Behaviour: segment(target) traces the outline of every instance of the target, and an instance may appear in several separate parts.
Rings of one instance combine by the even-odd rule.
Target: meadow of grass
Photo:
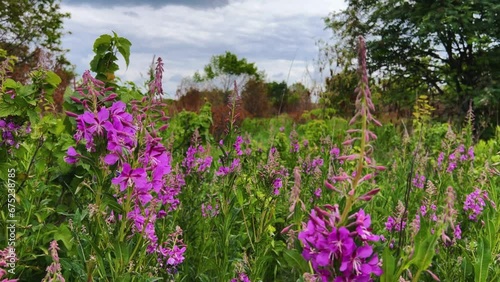
[[[235,90],[228,106],[229,118],[224,136],[216,139],[208,133],[211,122],[210,104],[198,113],[180,113],[171,117],[161,97],[162,61],[158,59],[155,76],[145,92],[100,81],[86,72],[75,89],[66,91],[64,115],[47,110],[58,79],[49,71],[37,70],[32,83],[23,85],[12,80],[3,71],[0,107],[0,174],[2,181],[1,227],[0,279],[7,281],[494,281],[500,280],[500,218],[496,204],[500,201],[500,127],[491,140],[475,140],[472,112],[460,127],[432,122],[431,113],[419,111],[409,125],[378,124],[377,111],[371,100],[363,47],[360,56],[360,82],[354,118],[348,121],[338,117],[320,119],[306,113],[300,124],[285,116],[268,119],[249,119],[237,126],[236,119],[239,98]]]

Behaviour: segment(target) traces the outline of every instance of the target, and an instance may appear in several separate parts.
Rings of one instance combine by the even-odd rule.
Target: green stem
[[[351,191],[348,192],[349,194],[339,222],[339,226],[343,225],[347,219],[348,215],[352,208],[352,207],[356,200],[356,189],[361,178],[362,173],[364,165],[365,151],[366,141],[367,121],[367,117],[364,113],[362,116],[362,121],[361,140],[360,149],[356,171],[354,178],[351,183]],[[362,103],[362,107],[367,107],[365,95],[363,95]],[[361,89],[365,89],[362,86]]]

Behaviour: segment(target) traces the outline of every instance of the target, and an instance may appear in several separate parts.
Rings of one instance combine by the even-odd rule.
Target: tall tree
[[[64,34],[63,27],[63,20],[70,17],[69,13],[60,12],[60,0],[2,0],[0,3],[0,49],[6,50],[8,54],[18,57],[18,61],[16,69],[21,70],[16,76],[20,76],[30,72],[24,70],[33,68],[43,60],[43,54],[51,53],[57,55],[52,59],[53,63],[59,66],[70,65],[64,57],[61,42],[61,38]],[[22,81],[23,77],[15,77]]]
[[[242,91],[241,95],[243,108],[247,111],[254,117],[268,117],[270,112],[270,103],[268,97],[266,85],[263,81],[259,80],[251,79],[245,85]]]
[[[353,47],[355,37],[363,33],[368,39],[369,57],[371,61],[371,71],[383,75],[387,85],[396,85],[401,89],[428,89],[430,94],[448,98],[457,113],[465,113],[470,102],[474,100],[476,109],[486,106],[498,108],[499,95],[498,90],[499,73],[498,46],[500,42],[500,3],[496,0],[469,1],[451,0],[427,1],[385,0],[381,1],[367,0],[349,0],[347,9],[333,14],[326,20],[326,25],[334,31],[335,35],[343,39],[349,49]],[[490,105],[481,105],[487,92],[496,96],[488,100]],[[417,94],[405,92],[405,96]]]
[[[63,34],[63,20],[70,17],[69,13],[64,13],[60,11],[59,0],[2,0],[0,3],[0,39],[3,49],[10,53],[21,47],[30,47],[39,46],[51,52],[62,51],[61,46],[61,38]]]
[[[260,79],[261,75],[254,63],[250,63],[244,58],[240,59],[234,54],[228,51],[227,50],[224,54],[212,56],[210,63],[205,66],[203,75],[198,72],[197,71],[192,79],[196,82],[206,82],[217,88],[222,89],[225,93],[232,89],[232,86],[235,80],[240,89],[250,78]]]

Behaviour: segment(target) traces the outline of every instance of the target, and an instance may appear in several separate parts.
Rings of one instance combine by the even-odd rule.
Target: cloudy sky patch
[[[70,12],[73,17],[65,22],[65,28],[73,33],[62,38],[64,47],[70,50],[68,57],[76,66],[79,74],[89,67],[89,62],[93,55],[92,50],[93,41],[101,34],[110,34],[113,30],[120,36],[128,38],[132,43],[130,65],[126,70],[122,61],[119,73],[121,78],[141,84],[154,55],[162,57],[165,63],[164,89],[170,97],[174,97],[175,92],[183,77],[191,76],[209,62],[211,56],[221,54],[227,51],[233,52],[240,58],[245,58],[250,62],[255,62],[259,70],[264,70],[270,80],[283,81],[289,76],[289,83],[304,81],[305,74],[313,70],[313,61],[317,55],[316,40],[329,38],[330,32],[324,30],[323,18],[333,11],[341,9],[345,5],[342,0],[268,0],[191,0],[148,1],[130,0],[121,1],[77,0],[62,0],[62,11]]]

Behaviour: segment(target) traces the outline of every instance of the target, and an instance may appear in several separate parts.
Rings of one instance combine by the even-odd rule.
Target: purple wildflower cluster
[[[102,141],[106,140],[108,153],[104,158],[104,162],[109,165],[113,165],[120,159],[125,158],[124,154],[131,154],[132,150],[136,147],[136,128],[133,124],[133,119],[132,115],[126,112],[126,107],[125,103],[119,101],[113,103],[111,107],[107,108],[103,106],[97,112],[87,111],[76,117],[77,129],[76,133],[74,137],[78,144],[84,139],[86,148],[90,153],[96,151],[96,137]],[[68,156],[65,160],[69,163],[76,163],[78,157],[71,146],[68,150]]]
[[[150,97],[138,103],[132,103],[132,109],[136,115],[128,114],[125,103],[119,101],[114,103],[108,108],[104,103],[114,101],[116,94],[106,94],[110,89],[104,88],[102,82],[91,77],[89,72],[85,72],[83,79],[83,87],[78,88],[78,92],[82,98],[76,100],[84,106],[85,112],[80,115],[72,113],[67,114],[76,118],[77,128],[74,138],[78,143],[84,140],[86,148],[89,152],[101,151],[107,151],[102,163],[109,166],[116,165],[115,169],[119,173],[110,181],[118,188],[116,194],[119,203],[131,202],[131,208],[125,217],[132,222],[132,231],[141,234],[148,242],[147,252],[151,254],[156,253],[160,262],[170,270],[183,261],[184,247],[180,247],[183,240],[177,239],[183,233],[179,228],[173,235],[175,239],[168,239],[176,243],[171,248],[163,245],[171,246],[170,241],[159,244],[155,229],[156,220],[166,217],[168,211],[176,209],[180,203],[177,197],[185,183],[182,174],[173,172],[171,164],[172,159],[170,154],[162,143],[154,126],[157,120],[151,120],[150,112],[159,113],[160,121],[166,119],[161,109],[162,105],[160,100]],[[83,157],[71,146],[65,159],[69,163],[76,163]],[[162,88],[154,84],[154,91],[159,92]],[[197,159],[191,163],[185,165],[197,165]],[[144,136],[140,141],[137,136]],[[198,164],[198,168],[204,164]]]
[[[252,151],[248,146],[250,144],[250,140],[248,138],[244,139],[243,137],[238,135],[236,138],[235,142],[233,145],[234,148],[237,156],[248,155],[250,155]],[[244,150],[241,145],[245,145],[246,147]]]
[[[291,148],[290,147],[290,152],[293,153],[298,153],[300,149],[299,139],[298,138],[298,134],[295,129],[293,129],[290,134],[289,136]]]
[[[161,58],[162,57],[159,57],[156,62],[155,75],[154,77],[149,84],[149,92],[152,94],[156,94],[161,95],[163,94],[162,81],[164,69],[163,66],[163,62]]]
[[[220,166],[217,172],[216,173],[217,176],[225,176],[229,174],[240,170],[241,168],[241,164],[240,159],[236,158],[235,157],[229,166],[223,166],[225,165]]]
[[[46,269],[47,273],[42,282],[65,282],[65,280],[61,272],[62,271],[61,266],[59,260],[58,252],[59,248],[56,240],[55,240],[50,243],[49,251],[50,249],[52,259],[53,261]]]
[[[279,195],[280,194],[280,190],[283,186],[283,183],[281,177],[277,177],[273,182],[273,190],[274,188],[273,192],[275,195]]]
[[[234,278],[229,281],[231,282],[251,282],[251,281],[245,273],[239,273],[237,278]]]
[[[279,153],[275,147],[271,147],[271,148],[268,154],[268,158],[266,163],[260,163],[258,171],[262,178],[267,179],[268,183],[272,186],[274,195],[279,195],[282,187],[283,187],[283,183],[288,175],[287,169],[279,162],[280,158]]]
[[[17,279],[10,279],[6,278],[2,279],[6,274],[7,276],[7,271],[3,268],[8,268],[12,269],[9,265],[14,263],[18,260],[16,256],[15,257],[15,253],[11,247],[8,247],[0,251],[0,276],[1,282],[16,282],[19,280]]]
[[[181,165],[186,169],[186,174],[190,174],[192,171],[196,171],[198,173],[202,173],[208,170],[212,164],[213,158],[210,156],[203,157],[201,156],[197,157],[197,154],[201,155],[206,153],[202,145],[196,146],[190,146],[186,152],[186,156]]]
[[[324,162],[322,158],[321,157],[317,157],[312,160],[308,159],[306,159],[302,164],[302,169],[304,173],[309,175],[315,173],[321,173],[320,168],[323,166]]]
[[[168,268],[170,270],[175,271],[177,265],[181,264],[185,260],[184,254],[186,250],[186,246],[183,242],[182,237],[182,229],[178,226],[176,226],[176,231],[170,234],[169,235],[167,240],[163,244],[163,246],[159,246],[158,251],[160,254],[158,261],[160,264],[160,266]]]
[[[338,205],[333,206],[327,205],[325,210],[315,207],[311,212],[309,220],[300,233],[298,237],[304,245],[303,253],[302,254],[306,260],[310,261],[314,270],[320,275],[323,281],[338,281],[372,281],[371,276],[373,274],[380,276],[382,273],[379,263],[379,259],[369,242],[376,242],[380,240],[380,236],[373,234],[370,227],[371,223],[370,215],[366,213],[361,209],[350,217],[352,222],[345,226],[339,227],[335,225],[340,221],[340,216]]]
[[[339,148],[335,146],[336,147],[332,147],[329,153],[330,153],[330,157],[334,160],[334,159],[338,159],[338,158],[340,155],[340,150]]]
[[[244,139],[238,135],[233,145],[234,151],[237,155],[233,157],[235,158],[229,157],[233,154],[228,154],[223,157],[219,161],[222,165],[218,169],[215,174],[218,176],[225,176],[231,173],[240,171],[241,167],[241,161],[239,157],[243,155],[250,155],[252,151],[248,146],[244,151],[241,144],[245,144],[247,147],[250,142],[248,139]],[[223,140],[220,140],[219,144],[222,150],[224,145]]]
[[[405,229],[406,227],[406,221],[401,221],[401,219],[395,218],[391,216],[390,215],[385,223],[385,226],[387,231],[391,232],[395,231],[398,232]]]
[[[470,220],[477,221],[479,215],[483,212],[487,200],[495,209],[496,207],[494,202],[489,199],[487,191],[484,191],[480,189],[476,189],[475,191],[467,195],[463,207],[464,211],[467,212],[468,216]]]
[[[205,217],[214,217],[218,215],[220,206],[218,201],[216,201],[215,205],[212,205],[212,203],[206,203],[208,204],[202,203],[201,208],[202,216]]]
[[[472,161],[475,159],[474,148],[475,147],[471,146],[466,150],[465,145],[461,144],[447,157],[448,162],[446,168],[446,172],[451,173],[456,169],[459,163],[464,163],[468,161]],[[442,168],[445,160],[445,152],[440,152],[437,160],[437,164],[438,168]]]
[[[0,146],[6,145],[8,147],[19,148],[19,144],[16,140],[18,136],[25,133],[28,134],[32,131],[29,123],[23,128],[23,126],[19,125],[12,121],[0,119],[0,134],[1,132]]]
[[[318,278],[324,281],[372,281],[372,275],[380,276],[382,272],[378,255],[373,249],[371,243],[380,241],[381,237],[372,233],[370,216],[362,209],[352,213],[354,203],[359,200],[368,201],[380,191],[377,187],[361,195],[357,194],[357,189],[361,183],[372,179],[377,171],[386,169],[378,164],[369,156],[370,150],[368,143],[378,137],[366,127],[369,122],[381,126],[380,122],[373,117],[372,113],[375,109],[371,97],[371,92],[368,85],[368,77],[366,67],[366,46],[363,38],[359,36],[359,62],[360,82],[357,88],[356,112],[349,124],[351,125],[359,121],[362,125],[362,129],[349,129],[346,133],[359,135],[343,142],[343,146],[351,146],[356,142],[360,142],[361,150],[350,155],[340,155],[340,151],[335,147],[330,150],[330,157],[342,162],[349,161],[356,161],[355,169],[351,174],[341,170],[335,175],[329,176],[328,180],[334,183],[343,182],[348,189],[343,190],[337,189],[332,184],[325,182],[327,188],[338,192],[347,198],[345,206],[341,214],[338,204],[333,205],[324,205],[325,210],[317,206],[312,210],[307,223],[303,223],[303,230],[299,233],[298,238],[303,244],[303,257],[310,262]],[[366,173],[363,168],[368,168],[375,171]],[[317,160],[316,165],[322,164],[323,160]]]
[[[424,188],[426,181],[426,177],[423,175],[419,175],[417,172],[412,180],[412,185],[417,188],[422,189]]]

